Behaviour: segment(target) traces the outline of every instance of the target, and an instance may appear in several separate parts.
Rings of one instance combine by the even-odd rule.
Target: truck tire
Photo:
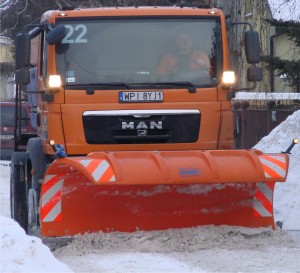
[[[25,171],[25,167],[27,156],[25,152],[14,152],[12,156],[11,163],[10,189],[10,200],[11,218],[18,222],[23,229],[27,232],[28,230],[27,212],[26,191],[25,178],[24,180]]]
[[[42,142],[40,138],[36,137],[37,138],[32,138],[28,140],[26,151],[31,162],[32,169],[34,170],[34,182],[35,184],[39,182],[39,180],[43,179],[48,164],[52,162],[51,158],[43,153]]]
[[[46,172],[47,165],[51,163],[51,158],[43,153],[41,138],[37,137],[36,138],[32,138],[28,140],[26,151],[28,160],[27,161],[27,179],[28,183],[26,192],[27,192],[28,219],[28,229],[30,232],[39,227],[39,202],[40,196],[41,182],[44,176],[45,170]]]

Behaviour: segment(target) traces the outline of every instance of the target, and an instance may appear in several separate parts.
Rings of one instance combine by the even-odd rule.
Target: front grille
[[[87,144],[139,144],[162,143],[188,143],[197,141],[199,133],[200,123],[200,110],[177,110],[141,110],[129,111],[125,110],[107,111],[88,111],[84,112],[83,119],[84,131]]]

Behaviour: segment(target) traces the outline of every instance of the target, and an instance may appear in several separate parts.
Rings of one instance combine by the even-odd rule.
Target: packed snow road
[[[300,245],[300,230],[288,230],[287,233],[291,236],[298,247],[299,249]]]
[[[267,229],[250,229],[242,228],[205,226],[196,228],[150,232],[136,232],[131,234],[119,233],[105,234],[101,233],[76,237],[70,245],[55,250],[54,255],[62,262],[66,264],[75,272],[299,272],[300,264],[299,258],[300,252],[300,242],[296,240],[288,232],[279,230],[274,231]]]

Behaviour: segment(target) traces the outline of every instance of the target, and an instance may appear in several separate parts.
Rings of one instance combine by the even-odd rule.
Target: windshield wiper
[[[162,87],[180,87],[187,88],[189,93],[195,93],[196,91],[196,86],[192,83],[188,81],[177,81],[171,82],[166,82],[134,82],[130,83],[118,82],[93,83],[81,84],[69,84],[65,85],[65,88],[72,87],[70,88],[79,89],[86,89],[88,95],[89,94],[94,94],[95,89],[98,88],[109,88],[107,87],[113,88],[117,87],[120,88],[130,90],[130,89],[143,88],[146,86],[159,88]]]
[[[195,93],[196,91],[196,87],[193,83],[186,81],[180,81],[176,82],[159,82],[155,84],[160,85],[162,85],[167,86],[165,85],[169,86],[167,85],[174,86],[178,86],[187,87],[187,88],[190,94],[191,93]]]
[[[176,82],[154,82],[136,83],[129,83],[129,86],[154,86],[158,88],[162,86],[165,87],[185,87],[188,89],[189,93],[195,93],[196,91],[196,87],[193,83],[186,81],[178,81]]]
[[[127,83],[121,82],[107,82],[103,83],[94,83],[76,84],[66,84],[65,86],[66,88],[70,87],[78,89],[79,88],[87,89],[87,93],[88,91],[93,93],[96,87],[97,88],[105,88],[109,87],[113,88],[117,87],[119,88],[126,89],[130,90],[131,89],[129,85]]]

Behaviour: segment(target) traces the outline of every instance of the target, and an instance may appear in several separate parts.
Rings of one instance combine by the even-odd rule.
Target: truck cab
[[[31,46],[26,49],[30,66],[37,66],[37,93],[39,93],[39,111],[38,116],[39,132],[46,154],[54,153],[48,143],[51,139],[63,145],[68,154],[82,155],[101,150],[166,150],[205,149],[233,149],[233,137],[231,105],[227,98],[228,92],[236,82],[230,69],[225,17],[220,9],[198,9],[194,8],[160,7],[159,11],[154,7],[137,7],[135,8],[106,8],[81,10],[49,11],[42,18],[42,27],[33,29],[30,33]],[[178,36],[184,35],[182,46],[189,47],[190,52],[180,53]],[[21,61],[19,68],[21,79],[24,66]],[[20,57],[25,52],[20,51]]]
[[[154,7],[140,8],[112,8],[60,11],[49,11],[42,18],[43,24],[50,26],[45,30],[41,30],[31,42],[31,65],[36,65],[38,71],[37,83],[39,94],[39,133],[47,154],[54,153],[48,142],[52,139],[63,145],[68,154],[82,155],[101,150],[174,150],[197,149],[231,149],[233,144],[230,103],[227,98],[228,87],[223,81],[224,72],[230,72],[224,14],[219,9],[160,8],[159,15]],[[206,61],[206,66],[200,67],[201,58],[195,59],[191,55],[181,56],[178,50],[176,40],[181,33],[191,36],[193,54],[201,53]],[[172,56],[178,64],[171,69],[170,64],[164,64],[171,71],[159,71],[161,63],[166,56]]]

